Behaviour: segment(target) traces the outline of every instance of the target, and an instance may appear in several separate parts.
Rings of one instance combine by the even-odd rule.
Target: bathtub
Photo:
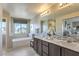
[[[29,37],[26,38],[20,38],[12,39],[13,44],[13,48],[24,46],[30,46],[30,41],[33,39]]]

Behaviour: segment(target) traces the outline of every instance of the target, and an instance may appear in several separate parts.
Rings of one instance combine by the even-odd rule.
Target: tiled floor
[[[3,56],[40,56],[30,47],[18,47],[20,48],[11,49],[10,51],[6,52],[3,53]]]

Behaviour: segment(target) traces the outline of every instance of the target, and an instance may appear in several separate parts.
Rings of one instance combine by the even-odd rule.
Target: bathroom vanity
[[[37,36],[35,36],[34,39],[34,47],[33,47],[36,52],[41,56],[79,56],[79,43],[77,42],[67,42],[63,40],[53,39],[47,39],[43,37]]]

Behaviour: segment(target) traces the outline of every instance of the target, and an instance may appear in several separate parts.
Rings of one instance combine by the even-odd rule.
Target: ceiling
[[[65,8],[59,9],[55,8],[59,6],[59,4],[57,3],[5,3],[1,5],[3,6],[3,8],[7,10],[9,12],[12,17],[22,18],[31,19],[42,12],[50,8],[51,7],[52,8],[51,13],[52,13],[54,9],[57,9],[55,14],[56,16],[60,16],[71,12],[78,11],[79,9],[79,4],[73,4],[70,6]]]
[[[2,4],[3,8],[7,10],[9,13],[10,11],[11,16],[14,17],[24,18],[31,19],[38,14],[42,12],[47,9],[53,5],[55,4],[51,4],[37,3],[4,3],[6,4]]]

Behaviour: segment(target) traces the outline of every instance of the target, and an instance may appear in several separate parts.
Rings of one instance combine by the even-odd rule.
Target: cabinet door
[[[48,46],[42,45],[42,51],[48,55]]]
[[[42,45],[48,46],[48,42],[44,41],[42,41]]]
[[[41,40],[39,38],[38,43],[38,54],[41,55],[42,55],[42,51],[41,44]]]
[[[71,50],[70,49],[62,48],[62,56],[79,56],[79,53]]]
[[[43,51],[42,56],[48,56],[48,54],[44,52]]]
[[[38,41],[35,37],[34,40],[34,49],[37,53],[38,46],[37,45]]]
[[[45,55],[48,56],[48,42],[44,41],[42,41],[42,55],[45,56]]]
[[[54,44],[50,43],[49,44],[49,56],[60,56],[60,47]]]

